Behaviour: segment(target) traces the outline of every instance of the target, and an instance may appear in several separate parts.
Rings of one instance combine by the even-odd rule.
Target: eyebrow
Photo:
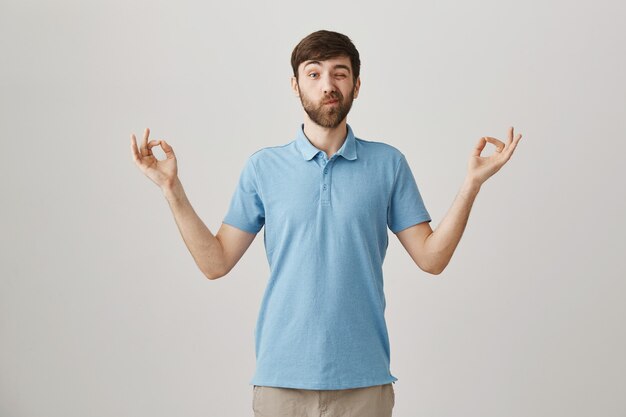
[[[349,73],[350,71],[350,67],[343,64],[337,64],[335,65],[334,65],[333,69],[341,68],[346,69]],[[321,65],[321,62],[319,61],[314,60],[309,62],[303,67],[303,70],[307,66],[311,64],[314,64]]]

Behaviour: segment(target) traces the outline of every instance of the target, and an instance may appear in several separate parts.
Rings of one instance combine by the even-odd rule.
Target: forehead
[[[331,69],[342,68],[347,70],[351,72],[351,62],[348,56],[342,56],[323,60],[306,60],[300,64],[300,69],[304,70],[316,67],[325,67]]]

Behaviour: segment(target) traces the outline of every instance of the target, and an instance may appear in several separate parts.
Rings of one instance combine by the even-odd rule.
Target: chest
[[[267,223],[279,222],[283,224],[306,224],[321,218],[341,222],[366,224],[369,222],[386,219],[387,209],[393,181],[393,168],[355,160],[336,159],[325,164],[314,161],[302,161],[298,164],[283,164],[269,173],[264,173],[261,179],[266,219]]]

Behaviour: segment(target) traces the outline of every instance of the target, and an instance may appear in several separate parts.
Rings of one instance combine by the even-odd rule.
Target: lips
[[[338,100],[331,100],[333,101],[328,101],[323,104],[333,104],[338,102]]]

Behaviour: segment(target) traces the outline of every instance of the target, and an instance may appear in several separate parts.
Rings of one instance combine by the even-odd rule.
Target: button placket
[[[329,161],[324,157],[322,157],[322,167],[320,199],[321,205],[326,206],[330,205],[331,176],[331,168],[333,164],[331,163],[334,159],[334,155]]]

